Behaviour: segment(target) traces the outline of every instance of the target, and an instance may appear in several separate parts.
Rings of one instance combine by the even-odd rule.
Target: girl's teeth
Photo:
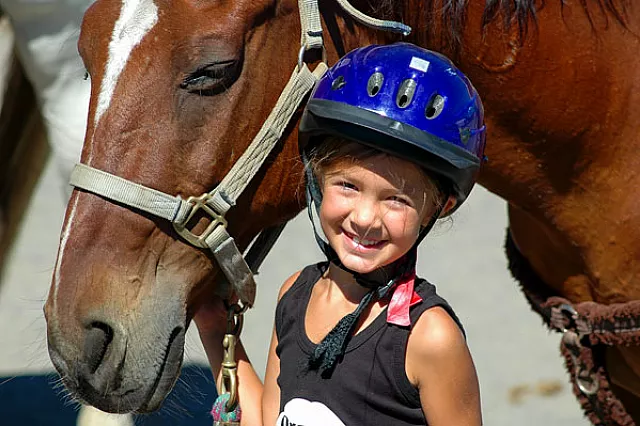
[[[364,246],[368,246],[376,244],[376,241],[369,240],[363,239],[359,239],[358,237],[354,236],[353,239],[356,244],[359,244]]]

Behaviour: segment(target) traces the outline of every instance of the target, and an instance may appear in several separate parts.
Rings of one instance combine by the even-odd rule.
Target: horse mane
[[[429,29],[436,18],[440,17],[441,32],[439,36],[441,42],[445,41],[454,48],[460,43],[462,31],[465,27],[468,0],[372,0],[372,8],[385,19],[394,19],[406,22],[420,22],[426,17],[426,25]],[[509,29],[513,25],[517,25],[520,42],[524,41],[530,29],[532,23],[535,29],[537,22],[537,12],[543,9],[547,0],[485,0],[485,6],[482,18],[483,31],[488,25],[501,17],[504,28]],[[578,0],[585,11],[590,24],[594,28],[593,13],[593,8],[603,15],[608,22],[608,17],[612,16],[616,22],[626,27],[627,4],[631,0]],[[423,29],[417,37],[426,39],[420,40],[428,44],[433,43],[438,35],[428,30]],[[564,10],[565,1],[559,0]],[[420,14],[415,17],[416,11]]]

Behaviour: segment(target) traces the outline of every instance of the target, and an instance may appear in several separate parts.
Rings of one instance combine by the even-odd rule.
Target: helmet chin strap
[[[317,230],[313,215],[314,206],[318,216],[323,194],[304,154],[303,155],[307,182],[306,189],[307,209],[317,243],[329,261],[352,275],[358,284],[369,290],[361,300],[357,308],[351,313],[342,318],[337,324],[318,345],[309,360],[309,370],[319,370],[322,377],[327,378],[331,376],[339,359],[343,356],[354,329],[361,315],[370,304],[385,297],[400,278],[415,271],[417,256],[417,247],[433,227],[443,210],[445,205],[440,206],[430,219],[429,223],[422,228],[415,243],[407,253],[391,264],[379,270],[366,274],[361,274],[346,267],[340,260],[334,249],[325,241],[321,238]]]

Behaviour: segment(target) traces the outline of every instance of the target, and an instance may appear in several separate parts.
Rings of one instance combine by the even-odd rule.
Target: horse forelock
[[[94,116],[94,129],[96,128],[101,118],[109,107],[119,78],[124,69],[133,50],[145,37],[152,29],[158,21],[158,8],[153,0],[122,0],[122,4],[119,17],[115,23],[108,49],[108,58],[106,63]]]

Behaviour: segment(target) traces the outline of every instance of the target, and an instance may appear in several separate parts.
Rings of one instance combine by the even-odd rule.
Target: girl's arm
[[[476,371],[464,337],[456,323],[442,307],[436,307],[426,311],[422,314],[412,330],[408,341],[405,367],[409,380],[418,387],[423,411],[430,426],[480,426],[482,422],[479,386]]]
[[[274,326],[267,362],[265,375],[264,392],[262,401],[263,415],[263,426],[274,426],[279,415],[280,405],[280,389],[277,383],[277,379],[280,373],[280,361],[276,353],[276,348],[278,344],[278,339],[275,327]],[[295,282],[300,274],[299,270],[285,281],[280,290],[278,297],[278,302],[291,287]]]
[[[275,425],[279,414],[280,402],[280,390],[277,381],[280,370],[280,363],[275,351],[278,343],[275,326],[272,335],[271,344],[269,350],[265,375],[264,390],[262,401],[262,424],[266,426],[271,426]]]

